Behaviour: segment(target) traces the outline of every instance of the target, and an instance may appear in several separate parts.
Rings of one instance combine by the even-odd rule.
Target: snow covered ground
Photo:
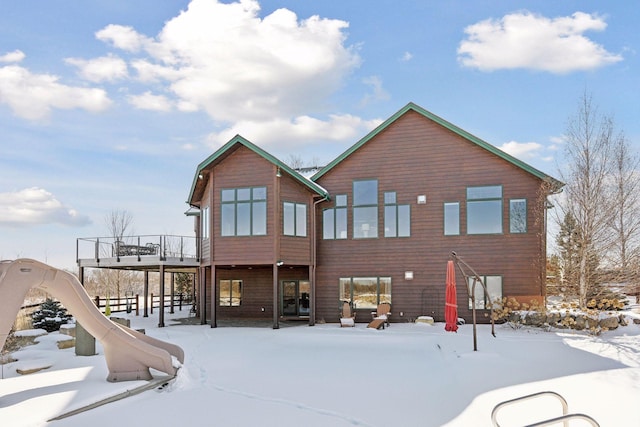
[[[48,422],[52,417],[146,384],[142,381],[107,383],[107,370],[100,345],[96,357],[75,357],[74,348],[59,350],[56,342],[67,337],[58,333],[40,336],[37,345],[27,347],[13,354],[18,361],[4,365],[0,382],[0,426],[9,426],[179,426],[183,424],[227,426],[491,426],[491,410],[498,402],[549,389],[565,396],[571,413],[584,413],[596,419],[602,426],[640,426],[640,325],[633,324],[596,336],[581,332],[496,326],[497,337],[491,337],[489,326],[478,325],[478,352],[473,351],[472,325],[461,326],[457,333],[444,332],[444,324],[393,324],[385,330],[367,329],[364,323],[352,328],[341,328],[336,324],[286,326],[274,331],[269,327],[211,327],[207,325],[182,325],[171,320],[187,316],[187,311],[166,315],[167,327],[157,329],[157,314],[148,318],[130,316],[133,328],[145,328],[148,335],[180,345],[187,355],[176,379],[163,389],[153,389],[61,420]],[[560,403],[550,398],[542,398],[501,411],[499,418],[502,427],[526,424],[561,415]],[[28,375],[17,375],[16,370],[45,366],[50,368]],[[570,426],[588,425],[581,421],[573,421]],[[629,319],[640,314],[628,312]]]

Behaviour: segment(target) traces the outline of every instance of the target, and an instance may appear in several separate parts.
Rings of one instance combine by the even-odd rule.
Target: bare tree
[[[289,154],[289,155],[285,163],[294,170],[302,168],[304,166],[304,162],[301,156],[293,154]]]
[[[628,142],[621,134],[614,146],[613,155],[613,168],[611,180],[613,188],[612,192],[614,204],[609,226],[613,233],[613,243],[610,256],[611,265],[619,271],[619,277],[623,280],[627,280],[631,276],[632,270],[637,264],[640,249],[639,242],[640,220],[640,177],[638,169],[640,165],[640,159],[637,155],[632,153]]]
[[[129,229],[132,225],[133,217],[131,213],[125,210],[113,210],[105,216],[105,223],[110,237],[112,237],[116,240],[122,241],[126,233],[130,231]]]
[[[565,217],[570,214],[576,222],[577,235],[580,241],[576,243],[578,269],[577,280],[579,306],[585,309],[589,293],[596,284],[597,255],[608,251],[612,242],[609,228],[611,212],[607,208],[611,206],[608,184],[612,170],[613,149],[615,141],[614,134],[615,128],[611,118],[599,114],[590,97],[586,93],[580,98],[578,112],[569,122],[565,136],[565,155],[568,163],[566,172],[560,171],[561,176],[566,185],[564,191],[564,199],[560,206],[561,212]]]
[[[105,224],[110,237],[115,241],[124,242],[125,238],[133,233],[132,229],[133,217],[129,211],[123,210],[113,210],[105,216]],[[101,283],[102,287],[106,292],[109,297],[115,288],[115,296],[120,297],[122,287],[130,287],[134,275],[130,272],[126,272],[121,270],[105,270],[98,274],[96,278]]]

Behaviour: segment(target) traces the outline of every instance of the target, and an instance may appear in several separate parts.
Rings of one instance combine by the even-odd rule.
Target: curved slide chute
[[[109,372],[107,380],[111,382],[134,380],[147,380],[152,379],[149,367],[175,377],[178,368],[174,365],[172,355],[182,364],[184,360],[184,351],[178,346],[153,338],[111,321],[97,308],[77,278],[70,273],[31,259],[18,259],[13,261],[0,261],[0,348],[2,348],[28,290],[32,288],[42,289],[61,302],[92,336],[101,342]]]

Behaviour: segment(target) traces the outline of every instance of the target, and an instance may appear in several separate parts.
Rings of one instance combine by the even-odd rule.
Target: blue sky
[[[238,133],[286,162],[293,154],[308,163],[327,163],[392,114],[411,101],[557,178],[562,164],[562,137],[569,119],[577,110],[578,100],[586,91],[602,114],[611,115],[637,150],[640,130],[637,118],[640,77],[638,59],[640,10],[624,2],[578,1],[369,1],[361,0],[313,2],[302,0],[219,2],[212,0],[139,0],[132,2],[61,0],[36,0],[25,2],[1,2],[0,18],[0,259],[31,257],[64,268],[75,269],[75,238],[108,235],[104,217],[116,209],[132,213],[134,233],[193,235],[193,221],[182,214],[197,164]]]

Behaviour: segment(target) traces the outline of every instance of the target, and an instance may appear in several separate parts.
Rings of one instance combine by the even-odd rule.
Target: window
[[[339,284],[340,300],[350,302],[354,308],[375,309],[379,304],[384,302],[391,303],[391,277],[364,277],[362,278],[341,278]]]
[[[502,233],[502,186],[486,186],[484,187],[471,187],[467,188],[467,234],[497,234]]]
[[[527,233],[527,208],[526,199],[511,199],[510,202],[510,215],[509,219],[510,223],[510,233]]]
[[[378,184],[377,180],[367,180],[363,181],[353,181],[353,238],[378,238],[378,203],[377,199],[378,189]]]
[[[476,309],[489,309],[489,301],[493,302],[494,308],[501,305],[502,301],[502,276],[480,276],[487,289],[489,299],[485,293],[482,283],[475,282],[475,293]],[[468,281],[469,295],[469,309],[473,309],[471,295],[471,291],[474,281],[473,277],[469,277]]]
[[[207,239],[210,237],[209,230],[209,225],[210,217],[209,212],[209,208],[208,206],[202,209],[201,222],[201,235],[203,239]]]
[[[221,193],[221,232],[222,236],[235,236],[266,235],[266,195],[267,197],[266,187],[256,187],[252,188],[223,189]]]
[[[323,239],[347,239],[347,195],[336,195],[334,208],[326,209],[323,212]]]
[[[290,236],[307,237],[307,205],[298,203],[284,202],[283,205],[283,234]]]
[[[242,297],[242,280],[220,280],[219,299],[219,306],[240,306]]]
[[[385,219],[385,227],[384,229],[385,237],[410,237],[410,223],[411,219],[410,214],[410,205],[397,205],[397,199],[396,192],[384,192],[384,201],[385,205],[384,209]]]
[[[451,202],[449,203],[444,203],[444,235],[460,235],[460,207],[458,202]]]

